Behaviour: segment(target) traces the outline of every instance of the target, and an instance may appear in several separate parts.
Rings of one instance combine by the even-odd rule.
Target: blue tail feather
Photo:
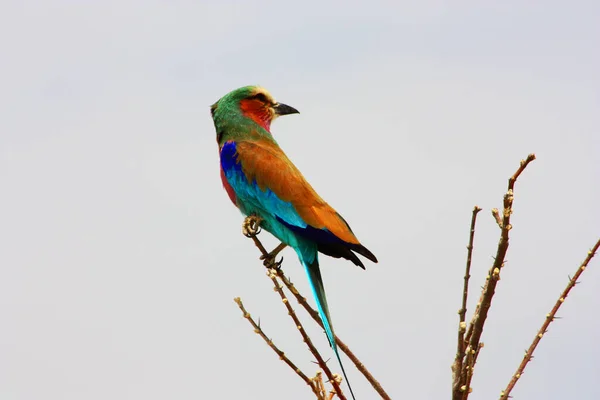
[[[349,381],[346,374],[336,343],[325,294],[324,286],[318,262],[317,254],[315,251],[313,262],[307,262],[301,253],[299,256],[300,260],[305,269],[308,276],[311,289],[316,302],[319,313],[329,342],[341,367],[342,373],[351,393],[352,399],[355,399],[355,397]]]

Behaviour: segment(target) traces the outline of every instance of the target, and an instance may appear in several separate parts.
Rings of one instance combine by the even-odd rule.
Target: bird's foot
[[[284,243],[280,243],[275,249],[266,255],[261,255],[259,259],[263,260],[263,264],[266,268],[270,268],[279,269],[283,261],[283,257],[278,261],[276,261],[276,257],[287,245]]]
[[[283,261],[283,257],[278,261],[276,261],[276,256],[269,256],[265,257],[264,256],[260,257],[263,259],[263,264],[266,268],[271,269],[279,270],[281,267]]]
[[[242,225],[242,232],[246,237],[250,238],[254,237],[260,233],[260,224],[263,220],[259,216],[253,215],[249,215],[251,216],[246,217]]]

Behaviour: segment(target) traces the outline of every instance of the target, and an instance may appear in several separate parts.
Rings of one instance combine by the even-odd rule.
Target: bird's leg
[[[253,215],[249,215],[251,216],[246,217],[242,225],[242,232],[246,237],[250,238],[254,237],[260,233],[260,224],[263,220],[259,216]]]
[[[279,261],[275,261],[277,255],[288,245],[282,242],[273,250],[269,253],[265,255],[261,255],[260,259],[265,261],[263,261],[264,267],[279,269],[283,261],[283,256]]]
[[[277,254],[283,250],[287,245],[281,242],[274,250],[267,254],[265,249],[256,236],[260,233],[261,230],[260,225],[263,220],[262,218],[256,215],[251,215],[246,217],[242,225],[242,232],[247,238],[252,238],[263,254],[260,257],[265,267],[279,269],[283,261],[283,256],[279,261],[275,261]]]

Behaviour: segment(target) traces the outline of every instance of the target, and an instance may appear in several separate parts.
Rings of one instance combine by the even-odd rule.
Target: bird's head
[[[280,103],[276,102],[272,95],[264,88],[257,86],[246,86],[241,88],[234,90],[224,96],[211,106],[211,112],[215,125],[223,124],[240,118],[250,119],[268,131],[270,131],[270,123],[279,116],[298,113],[300,112],[293,107]]]

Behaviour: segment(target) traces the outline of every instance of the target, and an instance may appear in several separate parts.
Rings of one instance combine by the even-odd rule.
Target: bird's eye
[[[269,104],[270,102],[266,95],[263,93],[259,93],[251,97],[251,99],[255,99],[261,101],[261,102]]]

